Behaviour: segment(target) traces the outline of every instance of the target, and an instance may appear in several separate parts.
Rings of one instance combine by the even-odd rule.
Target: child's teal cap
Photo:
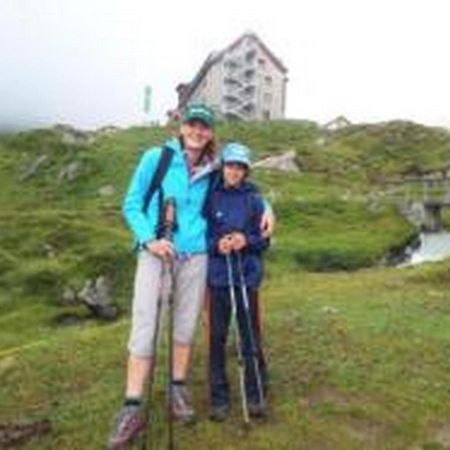
[[[221,156],[223,163],[239,163],[245,165],[248,169],[251,165],[251,152],[249,148],[242,144],[238,143],[229,143],[223,148]]]

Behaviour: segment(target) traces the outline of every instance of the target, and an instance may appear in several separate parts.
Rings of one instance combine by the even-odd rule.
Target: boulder
[[[91,311],[95,316],[103,319],[110,320],[117,318],[119,312],[118,307],[112,304],[111,289],[111,285],[108,279],[104,276],[99,276],[95,281],[87,280],[82,290],[78,293],[78,297]]]
[[[58,176],[58,180],[61,181],[65,181],[72,182],[78,178],[82,171],[82,165],[81,161],[73,161],[70,163],[61,170]]]
[[[255,163],[253,165],[254,168],[258,168],[273,169],[288,172],[300,172],[300,165],[299,165],[296,153],[294,150],[291,150],[279,155],[270,156]]]
[[[59,124],[54,127],[54,130],[58,132],[61,136],[61,140],[64,144],[72,146],[79,146],[88,145],[92,143],[95,138],[94,134],[91,132],[86,132],[78,130],[69,125]]]
[[[56,252],[54,247],[50,244],[45,242],[44,244],[43,242],[42,248],[43,252],[47,258],[51,259],[56,257]]]
[[[39,169],[48,159],[48,155],[44,154],[38,156],[24,172],[20,175],[19,180],[20,181],[24,181],[35,176],[37,173]]]
[[[107,185],[100,188],[99,187],[98,193],[100,196],[105,197],[109,197],[113,195],[114,195],[115,191],[114,187],[111,185]]]
[[[111,136],[115,134],[120,131],[120,128],[115,126],[104,126],[95,131],[95,136],[98,137]]]
[[[66,286],[64,289],[60,299],[60,304],[64,306],[73,306],[77,304],[77,295],[74,289],[73,290],[70,286]]]

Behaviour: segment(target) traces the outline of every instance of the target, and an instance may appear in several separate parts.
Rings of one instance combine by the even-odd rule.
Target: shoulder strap
[[[146,212],[148,208],[150,202],[155,192],[160,188],[169,167],[174,154],[174,150],[167,146],[163,146],[162,151],[156,170],[152,179],[148,190],[144,198],[143,211]]]
[[[204,202],[202,209],[202,213],[205,218],[207,217],[211,202],[211,198],[212,194],[215,190],[219,182],[220,178],[220,170],[216,169],[210,174],[209,182]]]

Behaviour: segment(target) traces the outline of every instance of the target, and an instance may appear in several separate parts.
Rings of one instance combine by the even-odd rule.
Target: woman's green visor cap
[[[215,119],[213,110],[207,106],[203,104],[193,104],[188,106],[185,112],[183,121],[184,123],[191,122],[196,120],[200,121],[210,128],[214,128]]]

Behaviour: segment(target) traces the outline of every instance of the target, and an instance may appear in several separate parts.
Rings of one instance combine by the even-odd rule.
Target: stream
[[[450,258],[450,231],[440,231],[438,232],[424,232],[420,233],[420,244],[414,248],[409,247],[405,251],[405,260],[397,267],[403,267],[416,265],[427,262],[438,261],[448,258]]]

